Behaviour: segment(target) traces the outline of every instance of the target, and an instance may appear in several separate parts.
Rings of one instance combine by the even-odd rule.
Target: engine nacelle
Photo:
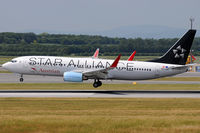
[[[74,72],[65,72],[63,76],[64,80],[64,81],[73,82],[82,82],[83,80],[83,74],[82,73]]]

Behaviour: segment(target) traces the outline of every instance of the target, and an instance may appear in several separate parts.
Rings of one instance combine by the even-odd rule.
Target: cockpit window
[[[16,60],[11,60],[12,63],[16,63],[18,61]]]

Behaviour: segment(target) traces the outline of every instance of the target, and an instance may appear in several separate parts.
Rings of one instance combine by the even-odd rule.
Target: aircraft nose
[[[8,63],[4,63],[2,66],[3,69],[8,69],[8,64],[10,63],[6,62]]]

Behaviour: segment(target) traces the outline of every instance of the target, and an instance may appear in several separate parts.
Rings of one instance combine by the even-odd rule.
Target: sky
[[[87,32],[104,31],[126,26],[150,25],[159,26],[164,26],[176,28],[182,28],[187,29],[190,25],[189,18],[191,17],[195,18],[194,24],[194,28],[200,29],[200,0],[0,0],[0,32],[46,32],[46,31],[71,33],[75,32],[82,33]]]

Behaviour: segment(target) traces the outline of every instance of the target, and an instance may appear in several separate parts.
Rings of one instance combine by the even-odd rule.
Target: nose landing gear
[[[21,74],[20,78],[20,82],[23,82],[24,81],[23,76],[23,74]]]
[[[102,85],[102,83],[103,82],[99,81],[99,79],[95,79],[93,85],[94,88],[96,88]]]

